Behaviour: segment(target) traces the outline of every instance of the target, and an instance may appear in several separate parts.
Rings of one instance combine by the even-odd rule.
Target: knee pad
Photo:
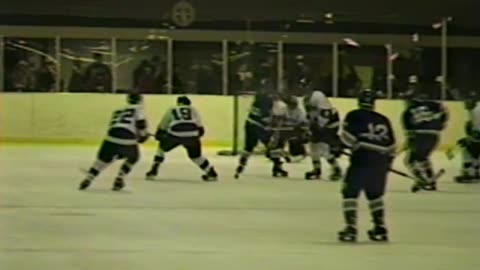
[[[360,189],[359,189],[352,185],[347,184],[349,183],[344,183],[343,187],[342,188],[342,195],[344,199],[347,199],[352,198],[350,199],[358,198],[360,194]]]
[[[135,155],[127,158],[127,162],[132,165],[136,164],[139,161],[140,157],[139,155]]]
[[[366,191],[365,193],[366,199],[370,201],[374,201],[382,198],[383,197],[383,193],[381,192],[376,192]]]

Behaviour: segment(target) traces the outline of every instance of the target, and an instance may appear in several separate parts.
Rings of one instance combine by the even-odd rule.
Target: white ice
[[[448,173],[441,179],[438,192],[414,194],[409,192],[411,181],[391,174],[386,199],[388,224],[391,241],[388,245],[368,242],[365,232],[371,225],[365,200],[362,196],[359,226],[361,242],[354,244],[337,243],[336,232],[343,227],[339,191],[342,184],[324,181],[304,181],[301,176],[310,166],[307,160],[302,163],[285,165],[292,175],[289,179],[279,180],[270,178],[270,164],[262,157],[254,157],[241,180],[234,180],[232,174],[237,161],[235,157],[220,157],[210,150],[206,154],[215,165],[221,177],[218,183],[205,183],[200,180],[200,172],[181,149],[168,155],[157,182],[145,182],[143,176],[150,164],[155,148],[143,148],[142,159],[128,178],[126,191],[117,193],[109,191],[119,164],[114,165],[102,174],[87,192],[79,192],[77,187],[83,176],[79,169],[89,167],[98,149],[91,147],[24,145],[12,145],[0,147],[0,270],[54,269],[105,270],[171,270],[221,269],[330,270],[342,269],[395,270],[413,269],[426,270],[480,270],[480,184],[462,185],[453,183],[452,178],[458,173],[459,159],[449,163],[441,154],[436,154],[435,167],[445,167]],[[402,159],[398,158],[396,168],[403,170]]]

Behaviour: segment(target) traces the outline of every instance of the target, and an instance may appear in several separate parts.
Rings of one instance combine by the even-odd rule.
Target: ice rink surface
[[[340,183],[302,180],[302,174],[311,167],[308,160],[298,164],[286,164],[292,177],[281,180],[270,178],[270,164],[262,157],[254,157],[242,180],[234,180],[232,176],[237,159],[233,157],[218,157],[213,150],[206,153],[222,176],[218,183],[205,183],[200,180],[200,171],[188,159],[180,148],[168,155],[157,182],[145,182],[143,176],[150,164],[155,148],[142,149],[142,159],[129,177],[126,191],[116,193],[109,191],[119,164],[109,168],[86,193],[78,191],[77,187],[83,176],[79,168],[89,168],[97,149],[93,147],[22,145],[0,146],[0,270],[54,269],[105,270],[166,270],[229,269],[250,270],[303,270],[338,269],[399,270],[409,269],[432,270],[480,270],[480,184],[462,185],[453,183],[452,178],[458,172],[459,160],[449,162],[438,153],[435,161],[436,169],[444,167],[448,172],[441,180],[438,192],[414,194],[409,193],[411,181],[391,174],[386,198],[387,218],[391,241],[388,245],[368,242],[365,232],[371,225],[366,203],[362,196],[359,218],[360,243],[352,244],[337,243],[336,232],[343,227],[341,210]],[[402,159],[398,157],[396,167],[403,170]]]

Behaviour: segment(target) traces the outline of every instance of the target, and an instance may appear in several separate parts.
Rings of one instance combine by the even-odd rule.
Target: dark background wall
[[[477,14],[480,7],[480,0],[416,0],[393,1],[383,0],[324,0],[320,1],[304,0],[300,1],[286,0],[279,1],[269,0],[265,1],[251,0],[236,1],[218,0],[191,0],[196,9],[198,21],[292,21],[301,17],[318,20],[322,19],[324,13],[329,12],[335,13],[337,22],[355,22],[430,25],[444,16],[454,16],[453,26],[468,28],[480,28],[480,22],[477,18]],[[7,0],[0,0],[0,12],[4,21],[18,19],[20,15],[51,15],[79,17],[128,19],[147,22],[168,20],[171,8],[177,1],[141,0],[132,1],[118,0],[85,0],[81,1],[63,0],[19,0],[15,1]]]

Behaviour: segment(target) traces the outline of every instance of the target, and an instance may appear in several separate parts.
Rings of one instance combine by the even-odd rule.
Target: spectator
[[[43,58],[39,68],[36,73],[36,91],[49,92],[55,90],[56,76],[56,68],[55,64],[51,61],[46,59],[47,58]]]
[[[102,54],[98,53],[93,53],[94,63],[90,64],[87,68],[85,74],[85,86],[87,91],[91,91],[94,90],[100,92],[111,92],[112,88],[112,76],[110,67],[103,62],[103,58]]]
[[[153,67],[149,65],[145,65],[147,66],[144,66],[142,72],[140,72],[137,79],[136,90],[141,93],[155,93],[156,91],[154,84],[155,86],[155,76]]]
[[[147,69],[154,70],[155,67],[147,60],[142,60],[138,66],[134,69],[133,76],[133,89],[137,89],[138,87],[139,81],[141,77],[143,77]]]
[[[339,96],[342,97],[354,97],[359,89],[361,88],[361,81],[353,65],[347,64],[342,66],[340,70],[339,79],[338,89],[340,90]]]
[[[30,65],[29,65],[27,61],[23,60],[20,60],[15,66],[15,67],[11,74],[11,80],[14,91],[22,92],[23,91],[29,91],[33,90],[33,88],[35,80],[34,72]]]
[[[166,93],[167,91],[167,70],[166,68],[167,64],[165,60],[158,56],[153,56],[150,61],[155,78],[154,82],[154,86],[153,86],[156,93]]]
[[[84,84],[83,86],[84,76],[82,63],[80,60],[76,60],[73,62],[71,76],[69,81],[68,90],[72,92],[78,92],[84,90]]]

